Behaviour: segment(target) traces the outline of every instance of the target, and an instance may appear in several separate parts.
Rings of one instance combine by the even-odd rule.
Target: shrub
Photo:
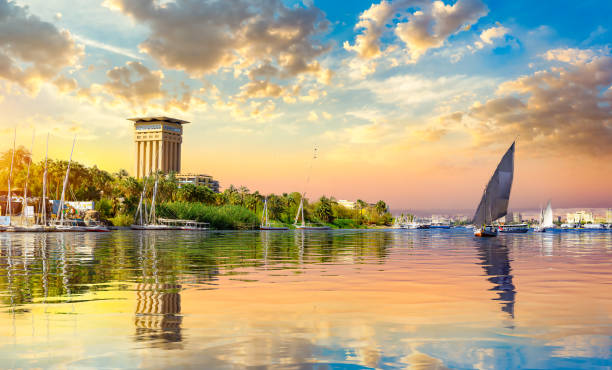
[[[134,223],[133,222],[134,220],[132,216],[124,214],[118,214],[114,217],[109,219],[115,227],[116,226],[129,226]]]
[[[232,205],[216,206],[210,206],[199,203],[172,202],[162,204],[157,207],[157,215],[162,218],[183,219],[209,223],[212,228],[219,229],[251,229],[256,227],[259,223],[259,218],[251,211],[241,206]]]

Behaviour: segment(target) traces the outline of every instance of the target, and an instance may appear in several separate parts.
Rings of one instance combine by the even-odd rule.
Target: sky
[[[133,127],[127,117],[164,115],[190,121],[184,128],[182,172],[208,173],[220,181],[222,187],[242,185],[265,194],[305,190],[311,199],[325,194],[340,199],[385,200],[393,210],[475,209],[490,175],[506,149],[517,139],[514,180],[510,209],[538,209],[550,198],[557,207],[612,207],[612,32],[606,17],[612,10],[610,1],[575,1],[389,0],[381,1],[115,0],[53,0],[0,0],[0,151],[11,148],[13,133],[17,127],[17,144],[29,147],[35,131],[34,159],[42,159],[48,133],[50,158],[68,159],[72,138],[77,135],[74,160],[115,172],[122,168],[134,173]],[[317,146],[318,156],[310,169],[313,147]]]

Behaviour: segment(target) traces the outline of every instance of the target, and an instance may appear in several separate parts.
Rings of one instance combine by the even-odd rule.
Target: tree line
[[[88,167],[77,162],[72,162],[66,196],[66,201],[95,201],[97,210],[103,218],[112,220],[116,223],[125,224],[131,222],[145,186],[145,198],[150,199],[152,195],[154,178],[158,179],[157,202],[165,212],[164,216],[172,216],[173,209],[178,210],[187,208],[176,205],[197,203],[212,207],[231,206],[240,207],[254,214],[257,220],[261,217],[265,196],[258,191],[251,192],[247,187],[230,185],[222,193],[216,193],[207,187],[193,184],[179,184],[174,173],[166,174],[160,173],[154,174],[146,179],[136,179],[123,170],[113,173],[100,169],[96,166]],[[304,215],[307,222],[323,223],[338,227],[363,227],[369,225],[388,225],[393,221],[387,205],[382,199],[373,205],[361,200],[356,200],[354,210],[344,207],[333,197],[322,196],[318,200],[312,201],[304,198]],[[38,198],[42,197],[42,180],[44,169],[44,160],[30,163],[31,157],[27,149],[19,147],[15,152],[11,185],[14,195],[21,195],[27,179],[29,165],[28,196]],[[278,195],[274,194],[267,195],[268,214],[270,219],[282,224],[293,224],[302,196],[298,191]],[[49,159],[47,163],[47,199],[60,199],[61,193],[68,162]],[[11,165],[12,149],[0,154],[0,189],[6,189]],[[192,215],[194,208],[189,206]]]

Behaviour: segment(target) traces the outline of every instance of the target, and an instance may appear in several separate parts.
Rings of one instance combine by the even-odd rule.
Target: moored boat
[[[526,224],[515,224],[511,225],[500,225],[498,229],[499,229],[499,232],[504,233],[527,233],[529,230],[529,226]]]
[[[261,224],[259,229],[265,231],[279,231],[288,230],[288,227],[280,226],[272,226],[270,223],[268,215],[267,198],[267,196],[264,200],[264,205],[262,213],[262,219]]]

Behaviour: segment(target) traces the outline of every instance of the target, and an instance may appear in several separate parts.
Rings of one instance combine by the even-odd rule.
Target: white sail
[[[515,143],[513,143],[502,158],[486,187],[473,219],[473,224],[478,225],[490,224],[494,221],[506,215],[508,206],[513,179],[514,167],[514,159]]]
[[[545,210],[543,213],[542,222],[542,227],[552,227],[554,226],[553,219],[553,213],[551,205],[551,201],[549,201]]]

